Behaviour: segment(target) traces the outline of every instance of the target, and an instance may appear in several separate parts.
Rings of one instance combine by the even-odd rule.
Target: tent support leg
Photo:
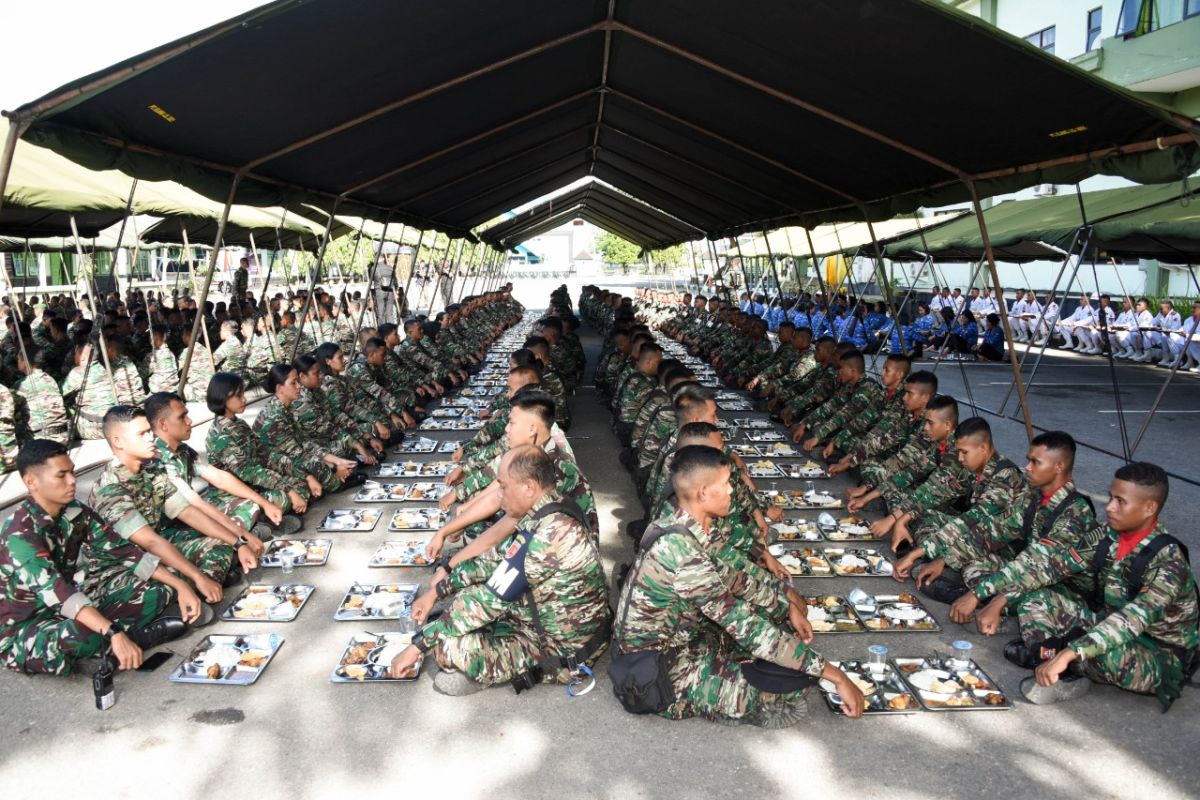
[[[1040,329],[1045,322],[1046,313],[1049,303],[1057,302],[1057,289],[1061,278],[1077,249],[1080,254],[1087,251],[1090,244],[1092,229],[1080,227],[1077,231],[1053,287],[1047,305],[1043,307],[1034,326],[1035,330]],[[1034,362],[1028,385],[1032,385],[1054,332],[1048,325],[1047,333]],[[1075,258],[1074,268],[1063,293],[1064,301],[1074,284],[1081,266],[1081,256]],[[1011,385],[999,408],[999,413],[1004,413],[1013,390]],[[1020,362],[1021,369],[1027,361],[1030,350],[1028,346]],[[1083,244],[1079,245],[1082,238]]]
[[[327,225],[319,250],[316,262],[311,273],[307,292],[304,304],[301,310],[300,319],[305,321],[312,306],[315,287],[321,275],[324,260],[330,240],[330,236],[336,213],[342,197],[337,197],[329,213]],[[289,360],[294,361],[298,354],[301,338],[298,331]]]
[[[208,271],[197,305],[197,313],[194,318],[189,345],[186,351],[181,369],[178,391],[183,394],[194,351],[203,321],[203,312],[214,275],[226,225],[242,175],[238,172],[233,178],[227,198],[219,220]]]
[[[1028,440],[1034,439],[1033,423],[1020,367],[1015,353],[1012,332],[1006,314],[1001,319],[1010,361],[1013,372],[1015,385],[1020,403]],[[965,182],[970,192],[973,205],[984,246],[985,254],[993,284],[998,287],[1000,283],[994,254],[987,226],[974,182],[968,178]]]
[[[826,304],[831,299],[820,266],[817,262],[815,251],[810,229],[806,227],[804,229],[806,236],[810,257],[817,277],[817,281],[822,294],[825,298]]]
[[[359,316],[356,324],[355,333],[347,359],[352,362],[356,354],[368,302],[373,295],[375,281],[379,262],[381,258],[391,218],[391,212],[389,211],[382,230],[378,245],[375,250],[374,259],[369,270],[366,290],[361,304]],[[403,224],[401,228],[400,241],[402,246],[404,231]]]
[[[17,117],[10,120],[9,127],[2,151],[0,151],[0,212],[3,208],[5,194],[17,143],[22,135],[28,128],[32,120]]]

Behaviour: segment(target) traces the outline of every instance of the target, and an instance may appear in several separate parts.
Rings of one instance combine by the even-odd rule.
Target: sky
[[[0,23],[5,33],[0,51],[5,67],[0,72],[0,109],[9,110],[39,97],[68,82],[190,33],[210,26],[263,4],[263,0],[204,0],[200,2],[181,2],[177,0],[0,0]]]

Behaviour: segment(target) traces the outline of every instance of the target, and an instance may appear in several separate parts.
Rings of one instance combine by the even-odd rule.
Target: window
[[[1102,19],[1102,8],[1098,7],[1087,12],[1087,26],[1085,52],[1090,52],[1097,48],[1101,39]]]
[[[1183,15],[1186,19],[1194,16],[1200,15],[1200,0],[1185,0],[1184,12]]]
[[[1054,54],[1055,50],[1055,26],[1051,26],[1024,37],[1026,40],[1043,51]]]

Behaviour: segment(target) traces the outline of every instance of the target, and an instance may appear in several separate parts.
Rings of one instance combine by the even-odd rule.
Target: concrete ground
[[[331,685],[328,677],[351,634],[362,629],[386,631],[389,623],[366,625],[331,620],[342,593],[354,580],[404,580],[412,570],[367,570],[366,560],[386,534],[383,521],[373,533],[337,533],[328,566],[296,570],[294,577],[319,587],[296,621],[288,624],[217,624],[169,647],[182,655],[207,632],[277,631],[287,642],[257,684],[246,688],[176,685],[166,680],[176,658],[155,672],[118,675],[118,703],[106,713],[94,709],[88,674],[53,678],[0,674],[0,786],[6,799],[94,792],[107,797],[208,798],[225,795],[288,799],[391,796],[430,790],[460,798],[511,793],[528,797],[687,798],[700,796],[873,797],[1117,797],[1195,797],[1200,767],[1187,753],[1200,735],[1200,691],[1189,690],[1165,716],[1155,700],[1101,687],[1067,706],[1038,708],[1021,701],[1016,690],[1023,673],[1002,659],[1003,634],[991,641],[949,622],[943,607],[932,607],[944,631],[934,634],[818,635],[814,646],[829,657],[858,658],[876,641],[889,645],[893,655],[947,652],[955,638],[973,641],[978,660],[1016,704],[1011,711],[931,713],[853,721],[834,715],[814,696],[808,720],[785,732],[722,726],[698,720],[675,722],[626,715],[614,699],[601,661],[596,691],[572,700],[559,687],[543,686],[519,696],[502,687],[462,699],[435,694],[427,675],[411,685]],[[619,463],[607,413],[587,381],[572,403],[575,423],[568,435],[600,505],[602,553],[609,568],[630,559],[630,546],[620,528],[642,514],[631,484]],[[1172,530],[1194,544],[1195,494],[1176,484],[1169,507]],[[888,578],[801,580],[806,593],[844,593],[857,584],[880,592],[900,587]],[[1111,396],[1074,397],[1074,412],[1061,411],[1066,428],[1081,435],[1099,424],[1093,411]],[[1083,451],[1079,466],[1085,489],[1099,494],[1114,466],[1107,458]],[[1186,417],[1156,422],[1172,432],[1170,457],[1183,471],[1193,437]],[[1017,422],[995,425],[1003,450],[1017,459],[1024,437]],[[329,508],[353,505],[345,495],[321,501],[305,520],[311,529]],[[535,308],[553,286],[518,286],[520,299]],[[1046,383],[1066,381],[1089,367],[1046,370]],[[587,329],[583,337],[593,362],[599,339]],[[958,370],[956,364],[942,364],[939,377]],[[987,381],[1005,381],[998,367]],[[843,489],[845,480],[822,482]]]

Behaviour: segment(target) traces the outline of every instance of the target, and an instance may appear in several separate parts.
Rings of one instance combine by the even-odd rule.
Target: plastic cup
[[[888,648],[883,645],[876,644],[868,647],[868,669],[873,672],[881,672],[885,670],[888,653]]]
[[[961,668],[969,665],[971,661],[971,653],[973,645],[968,641],[962,640],[958,640],[952,643],[953,650],[952,657],[955,665]]]
[[[287,550],[282,550],[279,555],[279,560],[282,574],[292,574],[295,564],[295,554]]]

